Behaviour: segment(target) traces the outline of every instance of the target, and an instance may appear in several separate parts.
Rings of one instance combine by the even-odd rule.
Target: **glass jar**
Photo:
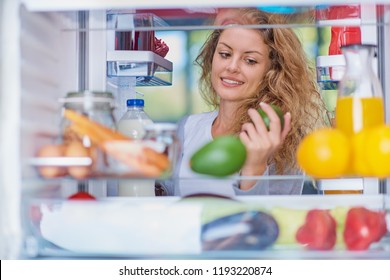
[[[61,138],[62,143],[66,146],[66,156],[77,157],[89,156],[93,162],[92,166],[83,168],[79,166],[68,167],[69,175],[77,179],[82,179],[94,176],[98,176],[108,172],[113,165],[109,163],[111,160],[92,142],[87,135],[81,136],[76,133],[72,130],[72,123],[67,119],[62,117],[61,128],[62,133]],[[92,120],[110,128],[115,129],[115,120],[113,115],[114,103],[114,99],[112,93],[108,92],[87,91],[73,92],[69,92],[65,97],[59,100],[63,103],[63,109],[67,109],[72,110],[87,117]]]
[[[377,125],[384,124],[384,109],[382,88],[378,78],[375,74],[372,67],[375,45],[367,45],[355,44],[353,45],[343,46],[342,50],[346,60],[346,69],[344,75],[339,83],[338,94],[335,117],[336,123],[336,127],[344,132],[350,137],[354,134],[365,128],[369,128]]]
[[[115,120],[113,115],[114,103],[114,98],[112,93],[108,92],[84,91],[79,92],[69,92],[65,97],[59,100],[63,103],[63,109],[70,109],[87,116],[91,119],[108,127],[115,129]],[[66,126],[70,123],[65,119],[63,119],[62,127]]]

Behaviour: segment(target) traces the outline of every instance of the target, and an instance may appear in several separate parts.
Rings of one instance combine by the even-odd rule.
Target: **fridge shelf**
[[[62,199],[31,199],[26,213],[29,232],[25,240],[26,251],[33,257],[79,257],[84,258],[95,257],[158,258],[171,258],[176,256],[192,258],[280,258],[322,259],[327,258],[362,258],[385,259],[390,258],[390,247],[389,232],[366,250],[354,251],[348,250],[340,239],[332,250],[310,250],[305,245],[297,243],[294,238],[294,228],[297,229],[304,213],[311,209],[324,209],[335,212],[331,215],[340,215],[343,210],[355,207],[365,207],[369,209],[389,212],[389,199],[381,195],[367,196],[365,200],[356,195],[315,196],[256,196],[231,199],[204,196],[183,198],[177,197],[115,197],[84,201]],[[226,234],[232,234],[233,248],[210,249],[204,248],[204,225],[221,217],[227,217],[233,213],[245,212],[262,211],[275,217],[279,228],[279,235],[275,242],[264,248],[248,247],[241,247],[240,236],[230,232],[227,224],[225,229]],[[269,234],[265,231],[259,234]]]
[[[151,51],[107,51],[107,72],[108,82],[118,87],[124,87],[133,86],[134,78],[136,79],[136,86],[168,86],[172,85],[172,71],[173,67],[171,62]]]

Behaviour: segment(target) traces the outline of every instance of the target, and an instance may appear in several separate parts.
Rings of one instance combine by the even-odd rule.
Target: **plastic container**
[[[127,111],[122,118],[118,121],[118,130],[122,133],[131,138],[135,140],[142,140],[145,135],[145,131],[144,126],[150,124],[154,123],[144,110],[144,104],[145,104],[143,99],[127,99]],[[118,181],[118,196],[155,196],[155,180],[147,179],[123,179]]]

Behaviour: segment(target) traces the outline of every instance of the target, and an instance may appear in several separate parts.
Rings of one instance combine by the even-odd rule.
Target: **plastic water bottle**
[[[127,103],[127,111],[119,121],[118,124],[118,130],[125,135],[133,139],[138,140],[142,139],[145,135],[145,126],[149,125],[154,123],[144,110],[144,104],[145,104],[143,99],[128,99],[126,103]],[[123,179],[118,181],[118,196],[155,196],[155,180],[145,179]]]

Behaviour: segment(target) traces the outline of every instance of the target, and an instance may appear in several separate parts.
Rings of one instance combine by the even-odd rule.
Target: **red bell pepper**
[[[345,224],[345,228],[343,234],[344,241],[347,249],[352,250],[364,250],[368,249],[371,244],[380,240],[387,232],[387,228],[385,216],[385,213],[381,211],[376,211],[370,210],[364,207],[352,207],[347,213]]]
[[[307,246],[307,248],[317,250],[328,250],[332,249],[335,245],[336,241],[336,222],[334,218],[330,214],[329,210],[313,209],[308,211],[305,222],[298,230],[296,234],[296,239],[298,242]]]

